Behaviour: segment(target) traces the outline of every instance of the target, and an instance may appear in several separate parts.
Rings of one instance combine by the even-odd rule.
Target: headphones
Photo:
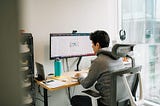
[[[120,39],[122,40],[122,41],[126,39],[126,34],[125,30],[121,29],[119,32]]]

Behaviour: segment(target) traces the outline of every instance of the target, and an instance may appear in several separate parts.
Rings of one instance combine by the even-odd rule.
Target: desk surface
[[[74,86],[79,85],[79,82],[75,80],[77,79],[73,78],[73,76],[77,73],[86,73],[89,71],[87,70],[83,70],[81,71],[74,71],[64,72],[61,77],[55,77],[53,76],[48,78],[48,79],[59,80],[65,82],[65,84],[64,85],[52,88],[49,87],[45,84],[41,82],[43,81],[39,81],[35,79],[36,83],[42,87],[48,90],[58,90],[64,88],[66,88]]]

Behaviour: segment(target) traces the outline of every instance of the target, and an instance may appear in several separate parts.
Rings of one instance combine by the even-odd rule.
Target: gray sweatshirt
[[[95,84],[95,89],[99,92],[101,96],[100,100],[103,104],[108,105],[110,104],[109,101],[112,95],[110,95],[111,89],[112,89],[111,84],[111,78],[109,74],[109,72],[115,70],[115,71],[120,69],[124,68],[124,66],[122,60],[123,59],[120,59],[116,60],[107,55],[107,51],[103,49],[102,49],[100,50],[99,50],[97,54],[97,58],[91,63],[91,66],[88,74],[87,77],[84,78],[82,77],[79,78],[79,81],[84,88],[88,88]]]

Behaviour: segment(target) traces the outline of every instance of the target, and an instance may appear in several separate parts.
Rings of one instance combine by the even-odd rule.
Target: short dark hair
[[[102,49],[104,47],[109,47],[110,39],[108,33],[102,30],[98,30],[90,34],[90,40],[92,40],[93,44],[96,45],[96,43],[99,43]]]

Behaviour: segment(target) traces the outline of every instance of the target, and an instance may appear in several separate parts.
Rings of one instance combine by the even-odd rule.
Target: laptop
[[[45,80],[44,68],[43,65],[37,62],[36,61],[37,74],[37,78],[35,78],[39,81]]]

